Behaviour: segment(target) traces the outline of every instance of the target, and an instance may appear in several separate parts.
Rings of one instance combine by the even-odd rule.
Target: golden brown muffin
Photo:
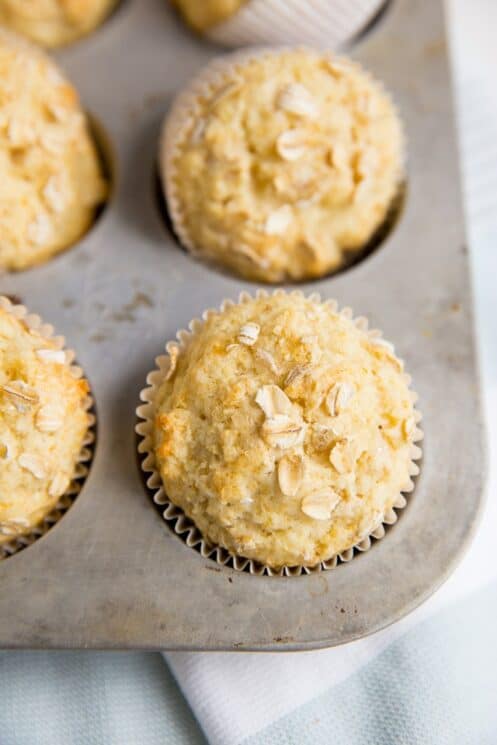
[[[365,246],[385,220],[398,193],[403,174],[404,147],[401,123],[387,93],[356,64],[309,50],[271,50],[265,52],[233,55],[214,62],[178,99],[165,125],[161,154],[161,162],[168,203],[176,231],[185,247],[249,279],[272,282],[312,279],[339,269]]]
[[[74,377],[64,351],[54,340],[48,339],[0,306],[0,544],[11,540],[15,536],[28,533],[52,510],[71,482],[89,425],[89,418],[85,404],[88,392],[87,381]]]
[[[245,4],[247,0],[173,0],[173,4],[177,7],[184,17],[187,22],[197,31],[202,32],[218,23],[227,19],[233,15]]]
[[[216,43],[235,48],[248,46],[279,45],[307,45],[320,49],[337,49],[349,42],[368,26],[384,4],[385,0],[303,0],[206,0],[177,0],[176,4],[183,12],[185,18],[197,31]]]
[[[35,42],[46,47],[56,47],[70,43],[87,34],[101,24],[117,3],[117,0],[0,0],[0,24],[8,27],[26,36]]]
[[[207,541],[274,568],[286,565],[313,566],[353,547],[376,529],[410,483],[417,416],[402,365],[387,342],[373,337],[331,305],[297,295],[276,294],[270,297],[259,297],[211,314],[182,346],[168,345],[172,365],[155,393],[153,438],[156,463],[169,501],[185,510]]]
[[[0,30],[0,269],[19,270],[36,264],[69,247],[85,233],[93,222],[97,208],[105,198],[107,189],[100,162],[75,90],[64,78],[51,60],[33,46],[8,31]]]

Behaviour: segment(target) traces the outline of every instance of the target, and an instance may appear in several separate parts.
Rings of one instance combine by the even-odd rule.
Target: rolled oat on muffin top
[[[10,312],[0,302],[0,544],[31,531],[55,506],[68,487],[75,474],[75,470],[90,423],[87,407],[88,385],[86,380],[75,377],[65,352],[55,338],[47,338]]]
[[[47,259],[72,245],[88,230],[94,220],[97,207],[105,200],[107,189],[100,161],[75,89],[68,83],[52,60],[45,54],[13,33],[0,29],[0,269],[15,270],[25,269]]]
[[[233,54],[212,63],[177,100],[165,124],[161,153],[161,162],[169,209],[177,234],[186,248],[247,278],[269,282],[316,278],[339,269],[364,248],[385,220],[399,191],[403,176],[404,141],[401,123],[387,93],[358,64],[307,49],[275,50]]]
[[[0,0],[0,25],[4,25],[45,47],[56,47],[70,43],[87,34],[99,25],[117,4],[117,0]]]
[[[388,342],[371,336],[332,305],[298,295],[278,294],[244,301],[213,313],[180,345],[167,345],[172,365],[155,392],[153,438],[156,464],[169,500],[184,510],[208,542],[273,568],[298,565],[312,567],[352,548],[374,532],[397,502],[402,491],[411,488],[413,441],[419,434],[409,380]]]

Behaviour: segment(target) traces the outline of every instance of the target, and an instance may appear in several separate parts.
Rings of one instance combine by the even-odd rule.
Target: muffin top
[[[36,48],[10,32],[0,30],[0,269],[23,269],[41,261],[72,244],[88,229],[94,217],[95,209],[105,197],[106,189],[99,160],[74,88],[68,84],[52,61]]]
[[[85,408],[88,386],[86,380],[75,378],[66,359],[66,354],[55,341],[44,337],[0,306],[0,543],[9,540],[15,535],[28,532],[52,509],[71,481],[89,424],[89,418]]]
[[[117,0],[0,0],[0,23],[26,36],[40,45],[48,47],[55,47],[70,43],[89,32],[103,21],[105,17],[116,4]]]
[[[236,55],[217,62],[180,98],[167,124],[163,144],[163,163],[169,203],[178,234],[186,246],[250,279],[274,282],[308,279],[334,271],[365,245],[383,223],[399,190],[403,169],[403,137],[401,124],[389,96],[358,64],[308,50],[265,51],[256,56]]]
[[[173,0],[173,2],[178,8],[191,26],[198,31],[201,32],[225,20],[235,14],[248,0]]]
[[[375,529],[409,483],[416,416],[406,374],[388,342],[371,336],[329,304],[295,295],[278,294],[228,306],[221,312],[212,313],[181,350],[177,345],[168,345],[172,363],[166,378],[157,390],[154,441],[156,460],[168,498],[194,521],[207,540],[238,554],[277,568],[286,565],[314,565],[354,546]]]

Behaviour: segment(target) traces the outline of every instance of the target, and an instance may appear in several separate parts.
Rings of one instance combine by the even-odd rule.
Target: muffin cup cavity
[[[105,197],[99,205],[97,205],[92,223],[87,230],[72,246],[76,246],[88,236],[95,228],[101,220],[110,206],[114,198],[119,176],[119,166],[116,148],[111,135],[108,129],[100,119],[98,115],[91,110],[85,109],[85,114],[89,133],[96,150],[103,178],[106,185],[106,192]]]
[[[214,59],[203,68],[175,98],[164,122],[159,145],[159,168],[165,200],[172,229],[179,242],[191,255],[219,272],[261,284],[298,284],[302,282],[318,281],[326,277],[340,273],[359,263],[381,246],[397,225],[405,201],[407,170],[407,137],[398,108],[383,83],[366,69],[352,60],[324,51],[323,56],[330,54],[333,62],[357,69],[389,102],[401,129],[401,150],[395,192],[383,220],[373,231],[362,247],[352,250],[343,250],[342,260],[339,266],[318,276],[295,279],[283,277],[277,280],[259,275],[256,280],[248,275],[241,275],[234,269],[210,256],[196,244],[190,233],[177,184],[178,171],[177,165],[182,148],[201,113],[202,103],[216,90],[236,76],[238,69],[253,61],[292,52],[316,52],[315,48],[301,46],[262,46],[239,50]]]
[[[153,441],[154,420],[156,411],[155,400],[157,391],[177,356],[177,350],[183,350],[188,340],[198,333],[207,319],[213,314],[220,313],[235,302],[227,299],[222,302],[219,310],[211,309],[204,312],[201,319],[192,319],[187,330],[178,331],[175,341],[166,343],[166,354],[156,357],[156,368],[147,375],[147,386],[139,393],[142,404],[137,407],[136,412],[139,422],[136,426],[139,460],[148,492],[169,527],[190,547],[195,549],[202,557],[211,559],[221,566],[228,566],[238,571],[244,571],[253,575],[284,576],[289,577],[315,573],[334,568],[339,564],[348,562],[357,555],[368,551],[375,541],[381,540],[386,533],[386,528],[397,522],[398,514],[407,504],[406,496],[414,490],[414,478],[421,472],[416,462],[422,457],[422,450],[416,443],[423,439],[423,434],[419,426],[422,417],[418,410],[414,409],[416,427],[414,432],[408,480],[393,502],[393,506],[385,512],[375,528],[362,537],[360,541],[348,549],[312,567],[304,566],[283,566],[278,569],[238,555],[205,539],[197,527],[181,508],[169,501],[156,462]],[[342,308],[340,315],[351,320],[371,338],[380,339],[383,335],[378,329],[368,329],[368,320],[363,317],[354,318],[351,308]],[[238,298],[239,305],[251,301],[253,296],[243,291]],[[321,302],[320,294],[314,293],[306,296],[310,301]],[[336,313],[339,304],[330,300],[325,303]],[[264,290],[258,290],[254,297],[268,297],[270,293]],[[288,294],[302,297],[305,293],[295,290]],[[410,387],[411,377],[404,372],[404,379]],[[411,391],[413,405],[417,400],[417,394]],[[271,294],[287,294],[284,290],[278,289]]]
[[[90,393],[84,399],[84,408],[88,415],[88,428],[74,470],[74,474],[66,491],[60,498],[52,510],[42,518],[39,524],[26,533],[12,536],[12,539],[0,544],[0,560],[7,558],[29,546],[49,531],[51,527],[59,521],[72,505],[82,489],[89,472],[94,455],[96,438],[96,420],[94,399]],[[43,322],[38,315],[29,313],[24,305],[12,303],[6,296],[0,296],[0,308],[24,323],[29,329],[54,342],[59,350],[64,350],[67,365],[69,365],[74,378],[79,379],[83,377],[83,369],[74,363],[75,353],[72,349],[65,347],[65,337],[55,335],[53,326]]]

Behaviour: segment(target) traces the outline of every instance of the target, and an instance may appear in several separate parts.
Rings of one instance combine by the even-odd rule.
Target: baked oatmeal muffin
[[[47,337],[10,311],[8,302],[0,298],[0,545],[17,536],[30,533],[55,506],[73,479],[90,423],[87,407],[88,385],[86,380],[75,377],[69,359],[57,340]]]
[[[187,22],[197,31],[202,32],[234,15],[248,0],[173,0],[173,4],[177,7],[184,17]]]
[[[24,269],[47,259],[72,245],[89,229],[95,217],[96,210],[105,198],[107,189],[100,161],[75,89],[64,78],[52,60],[20,37],[0,29],[0,269],[15,270]]]
[[[353,62],[306,49],[240,53],[212,62],[177,100],[165,124],[161,150],[162,171],[170,213],[178,237],[189,250],[248,279],[272,282],[317,278],[340,269],[364,249],[387,218],[400,189],[403,176],[404,145],[402,127],[393,104],[379,83]]]
[[[224,306],[220,312],[210,312],[180,344],[169,343],[170,366],[155,386],[151,446],[168,500],[181,508],[196,525],[207,542],[273,568],[298,565],[312,567],[354,547],[374,532],[401,497],[401,492],[413,487],[409,476],[415,472],[413,441],[420,436],[408,379],[390,344],[366,331],[364,324],[336,311],[336,306],[297,294],[279,293]]]
[[[8,27],[28,37],[33,41],[45,47],[56,47],[70,43],[87,34],[101,24],[117,3],[117,0],[0,0],[0,24]]]
[[[233,47],[252,45],[305,44],[334,49],[350,41],[367,27],[385,4],[384,0],[311,0],[229,0],[173,0],[173,4],[177,7],[191,27],[214,42]]]

